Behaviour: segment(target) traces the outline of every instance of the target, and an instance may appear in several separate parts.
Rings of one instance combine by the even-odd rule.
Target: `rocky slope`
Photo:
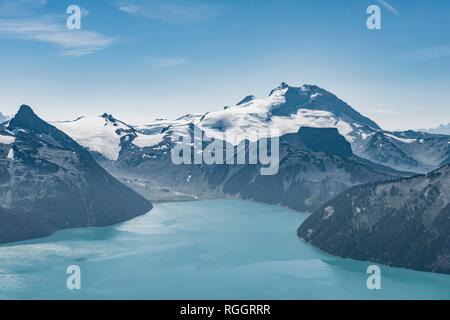
[[[177,142],[173,139],[175,132],[167,131],[164,140],[155,146],[141,148],[132,146],[122,153],[118,160],[107,167],[111,173],[122,178],[142,193],[151,189],[149,197],[166,193],[167,197],[183,195],[187,197],[233,197],[273,204],[278,204],[301,211],[311,211],[346,189],[355,185],[370,182],[394,179],[408,174],[375,164],[354,155],[348,142],[333,128],[311,128],[303,127],[298,133],[286,134],[280,138],[280,151],[279,170],[276,175],[269,176],[261,175],[262,164],[216,164],[212,165],[202,164],[193,165],[189,164],[174,165],[170,154]],[[194,126],[190,124],[187,128],[183,127],[173,128],[176,133],[193,137]],[[251,142],[247,140],[245,152],[247,159]],[[162,190],[154,190],[162,186]]]
[[[433,272],[450,273],[450,166],[445,166],[426,175],[421,175],[392,182],[374,183],[362,186],[355,187],[343,193],[324,205],[305,221],[298,231],[298,235],[306,241],[329,253],[353,259],[373,261],[393,266]]]
[[[86,150],[64,133],[39,118],[29,106],[22,106],[14,118],[8,123],[0,128],[0,243],[23,240],[48,235],[60,229],[93,226],[103,226],[121,222],[147,212],[153,207],[148,201],[116,180],[99,165]]]

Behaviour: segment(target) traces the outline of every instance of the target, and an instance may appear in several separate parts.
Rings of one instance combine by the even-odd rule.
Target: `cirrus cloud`
[[[51,44],[57,46],[61,55],[68,56],[82,56],[96,52],[110,46],[114,42],[113,38],[107,37],[98,33],[93,31],[77,30],[70,30],[66,28],[65,21],[60,21],[50,15],[45,17],[33,18],[7,19],[0,19],[0,37],[14,39],[28,40]]]
[[[61,55],[76,57],[93,53],[106,48],[113,44],[115,39],[101,34],[95,31],[83,30],[69,30],[66,26],[66,16],[62,15],[58,15],[44,14],[48,0],[22,0],[10,1],[0,0],[0,38],[32,41],[51,44],[57,47]],[[82,7],[82,16],[86,17],[90,11]]]
[[[170,1],[172,2],[164,1],[154,1],[150,3],[147,1],[138,1],[121,1],[116,4],[117,9],[123,12],[134,16],[138,16],[149,19],[157,20],[169,23],[178,24],[201,22],[215,17],[221,14],[218,8],[211,5],[195,3],[191,1]]]

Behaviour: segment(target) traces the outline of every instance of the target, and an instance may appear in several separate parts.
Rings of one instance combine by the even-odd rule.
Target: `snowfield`
[[[450,161],[450,136],[438,135],[411,131],[399,132],[383,131],[376,123],[360,114],[356,110],[328,91],[313,85],[304,85],[300,87],[292,87],[283,83],[264,98],[248,96],[236,105],[203,114],[188,114],[175,120],[159,119],[142,126],[134,127],[105,114],[98,118],[80,118],[74,121],[53,123],[58,128],[65,132],[83,146],[102,155],[109,160],[116,161],[125,142],[129,141],[134,145],[140,148],[157,146],[162,143],[166,137],[178,140],[178,136],[188,136],[192,126],[199,127],[208,138],[223,139],[234,145],[245,139],[254,142],[261,138],[296,133],[302,127],[325,128],[336,128],[339,132],[350,144],[355,154],[370,161],[404,171],[425,172],[435,169]]]
[[[15,142],[15,138],[14,136],[0,135],[0,144],[4,144],[6,145],[13,144]]]
[[[150,135],[138,134],[136,138],[133,140],[133,144],[140,148],[150,147],[155,146],[159,144],[164,140],[165,134],[158,134]]]
[[[58,122],[51,123],[56,127],[67,134],[75,140],[81,145],[90,150],[98,152],[108,159],[114,161],[118,159],[121,148],[121,138],[128,134],[119,130],[129,130],[131,128],[117,121],[113,122],[103,117],[93,118],[88,118],[82,117],[74,121]]]

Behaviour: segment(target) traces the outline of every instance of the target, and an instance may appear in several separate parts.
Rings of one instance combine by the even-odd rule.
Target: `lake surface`
[[[284,208],[241,201],[214,200],[206,201],[157,204],[149,214],[125,223],[111,227],[61,231],[48,238],[0,247],[0,298],[25,299],[108,299],[112,298],[137,299],[392,299],[450,299],[450,276],[382,267],[382,289],[378,291],[368,290],[366,284],[368,263],[342,259],[325,254],[299,240],[296,235],[296,229],[307,216]],[[70,291],[66,287],[66,270],[69,265],[78,265],[81,269],[81,290]]]

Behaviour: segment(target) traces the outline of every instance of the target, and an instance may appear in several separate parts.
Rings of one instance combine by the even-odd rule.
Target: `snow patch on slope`
[[[326,207],[324,211],[325,211],[325,213],[323,217],[323,220],[326,220],[333,216],[334,212],[335,212],[333,207],[331,206],[327,206],[329,207]]]
[[[0,144],[7,144],[5,145],[13,144],[15,141],[15,137],[11,136],[4,135],[0,135]]]
[[[139,147],[140,148],[151,147],[159,144],[164,141],[165,134],[161,134],[149,135],[138,134],[138,136],[133,140],[133,144]]]
[[[11,148],[8,153],[7,158],[13,160],[14,160],[14,152],[13,148]]]
[[[385,133],[385,135],[393,139],[406,143],[412,143],[417,142],[417,139],[413,139],[401,138],[392,134]]]
[[[252,113],[246,112],[248,110],[234,112],[235,108],[232,107],[226,110],[217,112],[212,112],[206,115],[202,122],[197,124],[209,137],[222,139],[225,132],[228,143],[236,144],[245,139],[253,141],[270,136],[281,136],[287,134],[298,132],[301,127],[327,128],[337,128],[340,134],[344,136],[349,142],[353,142],[354,138],[351,134],[356,129],[349,123],[337,117],[332,113],[327,111],[303,109],[298,110],[297,114],[288,117],[278,116],[273,116],[268,118],[266,110]]]
[[[102,117],[94,118],[87,118],[83,117],[74,121],[68,122],[56,122],[51,124],[67,134],[75,140],[81,145],[90,150],[98,152],[110,160],[114,161],[118,159],[121,148],[120,144],[121,140],[121,137],[125,135],[117,132],[118,129],[128,129],[130,128],[120,123],[108,121],[108,120]]]

